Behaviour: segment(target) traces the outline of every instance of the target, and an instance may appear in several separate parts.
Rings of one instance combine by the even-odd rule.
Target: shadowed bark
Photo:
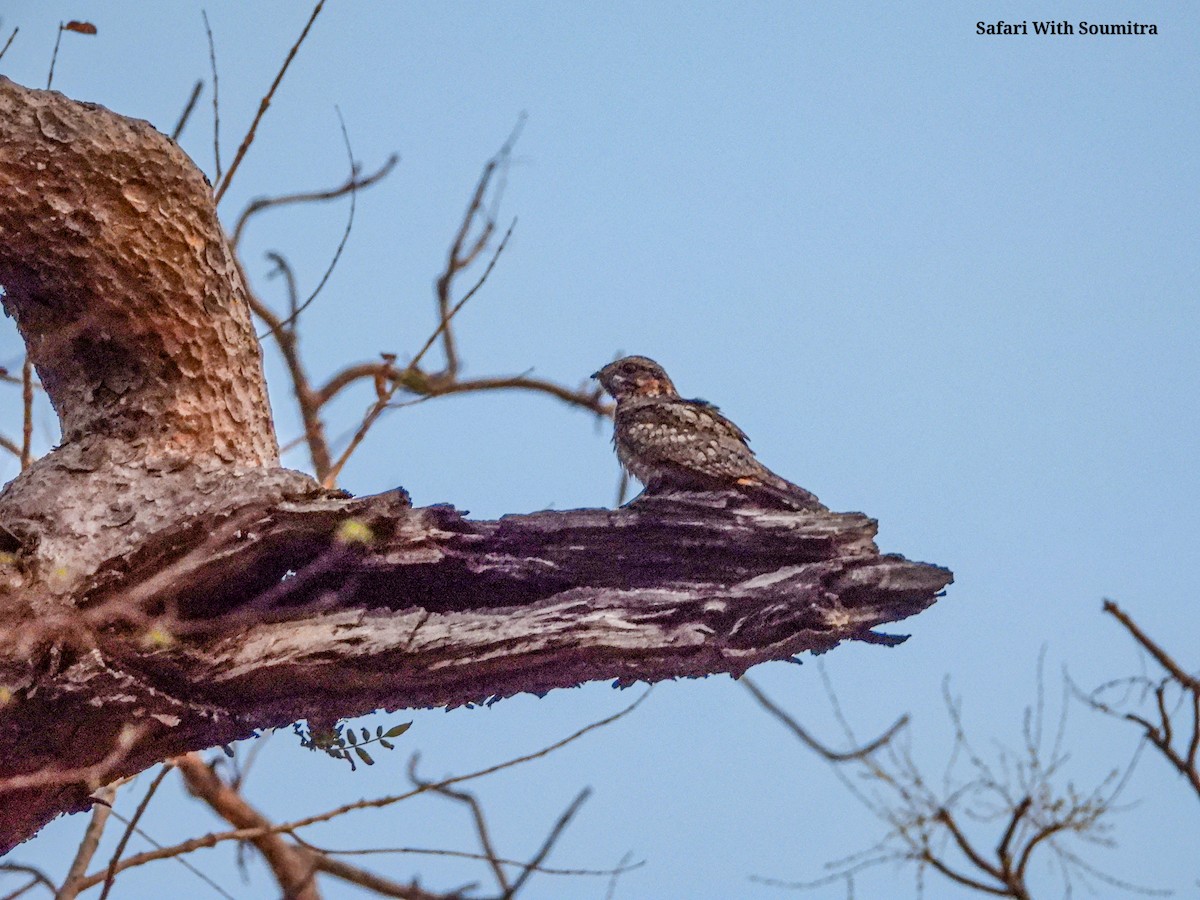
[[[874,521],[860,514],[764,510],[731,493],[645,496],[621,510],[558,510],[472,522],[450,507],[411,508],[403,491],[355,499],[280,467],[244,285],[216,216],[210,186],[176,145],[147,124],[0,78],[0,286],[62,424],[64,443],[0,491],[0,646],[0,851],[26,839],[57,813],[87,808],[90,790],[163,759],[306,718],[320,723],[384,708],[462,705],[601,679],[626,683],[727,672],[856,639],[895,643],[871,630],[925,609],[952,578],[945,569],[878,554]]]

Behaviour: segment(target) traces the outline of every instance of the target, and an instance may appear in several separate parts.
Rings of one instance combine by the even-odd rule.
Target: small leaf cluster
[[[382,726],[377,726],[373,736],[367,727],[360,727],[357,734],[354,727],[341,723],[336,724],[332,729],[312,729],[301,723],[295,723],[292,728],[300,739],[301,746],[311,750],[320,750],[332,758],[347,761],[352,771],[356,770],[356,758],[367,765],[374,765],[374,760],[365,747],[371,744],[375,744],[387,750],[393,750],[395,745],[388,739],[399,737],[411,727],[411,721],[391,727],[385,731]]]

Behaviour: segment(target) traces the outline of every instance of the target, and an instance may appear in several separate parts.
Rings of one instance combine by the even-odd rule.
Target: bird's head
[[[640,356],[630,356],[616,360],[592,375],[598,380],[607,392],[619,401],[627,397],[654,397],[658,396],[679,397],[675,387],[663,368],[651,359]]]

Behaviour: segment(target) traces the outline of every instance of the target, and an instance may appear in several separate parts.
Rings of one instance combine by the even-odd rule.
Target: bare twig
[[[275,268],[266,273],[268,278],[279,276],[283,278],[288,299],[289,318],[293,320],[293,327],[288,329],[295,338],[295,331],[294,322],[299,303],[297,285],[294,271],[283,255],[276,251],[268,251],[265,255],[267,259],[275,264]],[[279,330],[285,327],[281,319],[273,330]]]
[[[23,456],[22,446],[1,434],[0,435],[0,449],[4,449],[13,455],[20,461]]]
[[[436,397],[457,394],[499,390],[521,390],[547,394],[570,405],[580,407],[602,417],[611,417],[613,405],[603,400],[598,389],[585,386],[573,389],[553,381],[520,375],[447,381],[429,376],[418,370],[413,371],[419,377],[409,378],[402,388],[424,397]],[[347,388],[359,381],[383,379],[394,384],[404,372],[388,362],[370,362],[349,366],[331,377],[327,383],[316,391],[316,398],[321,405],[327,403]]]
[[[22,392],[23,414],[22,444],[20,450],[21,471],[25,471],[32,463],[33,405],[34,394],[33,387],[33,366],[31,356],[26,352],[22,368]]]
[[[62,34],[65,28],[65,23],[60,21],[56,37],[55,45],[53,50],[51,63],[49,69],[47,84],[46,89],[48,90],[51,88],[57,56],[61,40]]]
[[[111,813],[111,807],[116,794],[116,788],[110,785],[101,788],[95,792],[91,819],[61,887],[56,894],[55,900],[72,900],[83,888],[83,876],[98,847],[104,828]]]
[[[292,834],[299,845],[316,853],[331,856],[352,856],[356,857],[390,855],[412,855],[440,857],[488,862],[519,869],[530,867],[530,863],[498,856],[490,857],[485,853],[449,849],[410,847],[395,847],[348,849],[330,848],[317,845]],[[643,866],[645,862],[638,862],[616,869],[562,868],[537,865],[532,867],[535,873],[559,876],[573,876],[604,877],[631,871]]]
[[[234,159],[222,180],[218,176],[219,186],[215,193],[215,202],[219,203],[229,186],[256,135],[257,128],[266,112],[286,72],[324,5],[325,0],[318,0],[301,33],[291,48],[269,89],[260,102],[259,108],[235,155]]]
[[[202,91],[204,82],[201,80],[197,80],[194,85],[192,91],[178,120],[171,133],[172,140],[178,141],[192,113]]]
[[[368,188],[378,183],[388,176],[399,162],[399,155],[394,153],[375,171],[367,175],[359,175],[357,167],[345,182],[333,188],[317,191],[301,192],[271,197],[259,197],[250,202],[238,217],[230,241],[235,247],[239,245],[244,229],[251,218],[258,214],[271,209],[294,204],[323,202],[339,198],[357,190]]]
[[[1117,619],[1143,648],[1180,684],[1191,691],[1200,691],[1200,680],[1186,672],[1163,648],[1145,634],[1135,622],[1113,601],[1105,599],[1102,610]]]
[[[616,508],[624,505],[628,495],[631,483],[628,471],[622,467],[619,475],[615,503]]]
[[[441,795],[463,803],[470,809],[483,852],[482,856],[488,863],[500,889],[505,894],[511,893],[510,884],[502,862],[492,843],[490,834],[482,808],[474,795],[465,791],[458,791],[448,787],[432,787],[429,782],[425,782],[416,775],[415,768],[417,759],[415,755],[410,761],[408,775],[414,786],[424,786]]]
[[[605,900],[614,900],[616,892],[619,877],[627,871],[637,866],[627,866],[633,854],[627,851],[618,862],[611,875],[607,888],[605,896]]]
[[[398,898],[402,900],[467,900],[462,891],[454,891],[450,893],[432,892],[423,889],[415,882],[406,884],[387,878],[324,854],[315,854],[314,865],[318,871],[357,885],[382,896]]]
[[[31,876],[32,881],[26,886],[6,896],[5,900],[19,896],[34,886],[44,886],[52,893],[57,892],[57,887],[45,872],[33,866],[17,863],[0,863],[0,871],[23,873]]]
[[[214,163],[215,167],[213,183],[220,183],[222,172],[219,138],[220,132],[219,107],[219,86],[218,71],[215,56],[215,44],[206,11],[202,10],[202,16],[205,28],[210,58],[210,68],[213,86],[213,131]]]
[[[275,338],[289,372],[305,430],[304,439],[308,446],[316,477],[322,479],[331,466],[331,456],[320,411],[322,404],[314,394],[299,352],[299,336],[295,328],[284,327],[284,321],[252,292],[247,291],[251,308],[268,326]],[[270,274],[280,273],[284,278],[289,300],[290,317],[294,322],[297,309],[295,280],[290,266],[281,254],[272,252],[266,255],[277,266]]]
[[[591,788],[584,788],[574,799],[559,817],[539,849],[527,864],[523,866],[520,874],[504,895],[505,900],[510,900],[524,885],[535,871],[542,871],[540,867],[571,820],[578,812],[591,793]]]
[[[148,805],[167,774],[172,770],[173,764],[169,762],[163,764],[151,783],[147,791],[130,820],[126,823],[126,827],[110,860],[106,876],[99,900],[106,900],[114,883],[117,864]]]
[[[0,48],[0,59],[2,59],[12,43],[19,30],[19,26],[14,28],[12,32],[2,48]]]
[[[886,731],[879,737],[857,749],[846,751],[834,751],[815,739],[791,716],[767,697],[760,687],[746,675],[738,680],[747,689],[760,705],[787,727],[803,743],[823,758],[831,762],[844,762],[862,759],[887,744],[909,721],[909,716],[905,713]]]

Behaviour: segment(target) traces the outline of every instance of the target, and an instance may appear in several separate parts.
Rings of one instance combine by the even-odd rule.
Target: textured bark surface
[[[280,468],[244,286],[217,219],[207,183],[177,146],[142,122],[0,79],[0,286],[62,423],[64,442],[0,493],[0,852],[27,838],[57,813],[86,808],[91,789],[165,758],[308,718],[322,723],[382,707],[453,706],[604,679],[625,683],[728,672],[854,639],[895,643],[872,630],[927,608],[952,577],[945,569],[878,554],[874,522],[861,514],[761,510],[734,494],[649,495],[620,510],[553,511],[472,522],[448,506],[412,510],[403,491],[359,499],[321,489],[306,476]]]

